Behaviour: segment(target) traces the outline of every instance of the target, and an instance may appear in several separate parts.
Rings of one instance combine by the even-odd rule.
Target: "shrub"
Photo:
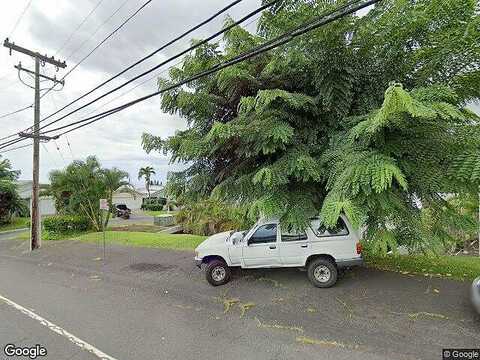
[[[188,204],[183,207],[178,213],[176,219],[178,224],[182,225],[185,232],[200,235],[211,235],[218,232],[233,230],[242,230],[247,229],[251,226],[253,222],[247,214],[246,208],[235,206],[214,200],[209,199]]]
[[[67,234],[69,233],[86,231],[91,227],[90,222],[88,218],[80,216],[66,215],[56,215],[58,216],[53,216],[43,219],[43,229],[49,233],[60,234]]]
[[[159,204],[144,204],[142,208],[144,209],[142,210],[153,211],[159,211],[163,210],[163,205]]]

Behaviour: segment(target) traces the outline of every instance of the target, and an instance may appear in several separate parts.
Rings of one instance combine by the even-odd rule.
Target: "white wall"
[[[56,213],[55,200],[51,197],[41,197],[39,201],[39,205],[40,213],[42,216],[47,215],[55,215]]]

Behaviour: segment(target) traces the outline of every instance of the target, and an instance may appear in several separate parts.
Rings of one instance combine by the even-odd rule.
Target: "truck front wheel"
[[[310,262],[308,266],[308,277],[314,286],[321,288],[327,288],[333,286],[336,282],[338,277],[338,273],[336,265],[330,260],[325,258],[318,258]]]
[[[208,263],[206,270],[206,278],[209,283],[214,286],[217,286],[225,284],[230,280],[231,274],[231,270],[227,264],[223,261],[219,260],[213,260]]]

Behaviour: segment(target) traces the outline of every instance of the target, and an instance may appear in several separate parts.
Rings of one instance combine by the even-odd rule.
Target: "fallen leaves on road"
[[[277,323],[269,324],[262,323],[256,316],[255,318],[257,322],[257,327],[262,328],[274,329],[283,330],[295,331],[296,332],[303,333],[304,331],[302,327],[286,325],[278,324]]]
[[[252,302],[247,302],[249,303],[239,303],[238,306],[239,306],[241,310],[241,314],[240,317],[243,317],[247,311],[256,306],[256,304]]]
[[[229,299],[225,299],[223,300],[224,308],[224,314],[225,314],[236,304],[240,302],[241,301],[237,298],[233,298]]]
[[[342,343],[335,341],[330,341],[315,339],[303,336],[300,336],[296,338],[297,343],[298,342],[307,345],[317,345],[325,347],[337,347],[346,348],[346,345]]]

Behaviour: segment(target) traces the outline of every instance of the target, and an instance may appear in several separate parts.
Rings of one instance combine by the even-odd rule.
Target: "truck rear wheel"
[[[208,263],[206,270],[206,278],[209,283],[214,286],[224,285],[230,280],[231,274],[231,270],[227,264],[223,261],[219,260],[213,260]]]
[[[338,271],[335,263],[328,259],[324,258],[318,258],[310,262],[308,266],[308,277],[312,284],[317,287],[322,288],[327,288],[333,286],[337,281],[338,275]]]

